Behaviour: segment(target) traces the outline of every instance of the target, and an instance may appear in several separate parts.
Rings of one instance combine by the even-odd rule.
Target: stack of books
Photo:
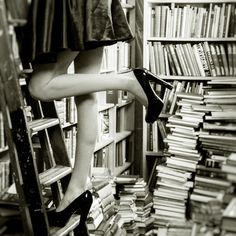
[[[170,158],[167,158],[166,165],[170,167],[192,172],[195,172],[197,164],[202,158],[201,152],[199,150],[199,144],[198,140],[199,130],[200,124],[202,123],[204,114],[206,113],[193,111],[192,105],[197,104],[202,104],[203,96],[199,94],[179,92],[177,95],[177,102],[178,108],[174,115],[170,116],[168,120],[167,126],[170,128],[170,132],[164,140],[168,145],[168,153],[170,154]]]
[[[236,226],[235,221],[236,223],[236,197],[234,197],[230,202],[226,208],[223,213],[223,215],[221,223],[221,228],[224,232],[224,235],[236,235]]]
[[[192,223],[190,222],[185,223],[187,224],[176,224],[178,223],[167,225],[169,226],[165,228],[161,228],[155,229],[153,230],[155,234],[155,235],[162,236],[190,236],[192,231]]]
[[[150,192],[147,192],[145,197],[139,197],[139,195],[135,201],[137,218],[136,216],[135,221],[135,222],[138,229],[139,235],[144,235],[154,228],[153,227],[154,218],[151,217],[151,212],[153,204],[153,198]]]
[[[222,165],[222,171],[226,172],[226,174],[227,178],[230,182],[235,184],[236,182],[236,153],[231,153]]]
[[[152,204],[152,198],[149,194],[147,183],[141,178],[137,175],[120,175],[122,176],[117,176],[114,180],[117,185],[117,195],[119,199],[118,204],[118,214],[120,214],[126,230],[128,235],[139,235],[140,229],[144,234],[150,226],[152,222],[150,220],[150,215]],[[137,201],[138,206],[139,207],[135,206]]]
[[[157,171],[157,178],[156,187],[153,193],[153,208],[155,212],[151,215],[155,219],[154,224],[154,228],[164,227],[168,224],[175,224],[177,223],[185,225],[186,221],[186,206],[190,188],[193,186],[193,182],[191,181],[192,173],[190,172],[175,168],[169,167],[165,165],[159,165],[156,167]]]
[[[109,231],[112,231],[114,236],[115,234],[116,236],[116,232],[121,232],[122,228],[118,223],[120,219],[115,209],[115,199],[113,194],[113,190],[111,185],[108,181],[104,181],[99,183],[95,183],[93,186],[93,191],[94,199],[87,221],[88,228],[90,232],[90,235],[107,235]]]
[[[191,194],[190,199],[190,207],[191,219],[195,222],[199,222],[206,223],[213,226],[219,224],[222,216],[222,211],[224,199],[225,192],[230,192],[231,186],[230,182],[227,181],[225,173],[221,170],[220,166],[208,166],[203,164],[197,166],[196,176],[195,174],[194,188]]]
[[[194,109],[206,109],[206,115],[203,124],[203,129],[199,135],[203,150],[204,150],[215,155],[228,156],[232,152],[236,152],[235,142],[236,140],[236,114],[235,110],[236,106],[236,88],[232,87],[234,85],[230,85],[230,87],[225,87],[228,85],[214,87],[214,85],[210,85],[204,88],[205,93],[204,97],[204,101],[205,105]],[[213,80],[209,82],[219,83]],[[228,81],[221,80],[222,84],[223,83]]]

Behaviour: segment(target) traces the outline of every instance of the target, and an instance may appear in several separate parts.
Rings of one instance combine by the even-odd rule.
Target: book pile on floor
[[[191,182],[192,173],[175,168],[169,167],[165,165],[159,165],[156,167],[157,171],[157,178],[156,187],[153,193],[153,207],[155,212],[151,215],[155,219],[154,224],[154,228],[157,229],[161,227],[165,227],[168,224],[173,224],[186,225],[186,207],[189,191],[193,184],[192,180]]]
[[[151,211],[153,204],[153,198],[150,192],[147,192],[145,196],[142,197],[138,196],[137,197],[136,201],[135,199],[136,211],[137,216],[135,219],[136,225],[138,229],[139,233],[139,235],[144,235],[153,229],[153,225],[154,219],[155,218],[151,217]]]
[[[193,191],[190,197],[190,201],[191,217],[195,222],[203,222],[208,225],[219,225],[222,215],[222,210],[224,199],[225,193],[230,193],[232,188],[231,184],[226,178],[226,174],[222,171],[218,162],[213,164],[212,161],[214,159],[207,159],[206,157],[205,164],[198,165],[195,177],[195,182]]]
[[[229,181],[234,184],[236,184],[236,153],[231,153],[227,158],[222,164],[222,168],[221,168],[226,174],[226,176],[228,180]]]
[[[235,110],[236,106],[236,88],[232,87],[233,86],[226,87],[226,85],[219,87],[220,86],[214,87],[214,85],[204,87],[205,96],[204,94],[204,102],[205,104],[202,108],[206,113],[203,124],[203,131],[199,135],[203,150],[205,150],[209,153],[213,153],[215,155],[219,155],[223,156],[228,155],[232,152],[236,152],[236,148],[235,144],[236,138],[236,114]],[[207,83],[217,83],[216,79]],[[224,79],[222,83],[226,82]]]
[[[222,216],[221,212],[233,197],[235,188],[232,184],[234,182],[229,179],[235,179],[234,172],[232,172],[233,166],[232,164],[234,157],[229,155],[236,150],[235,144],[236,138],[236,112],[235,114],[236,102],[235,98],[236,94],[236,88],[233,87],[233,82],[224,80],[218,81],[214,79],[208,83],[208,85],[203,87],[204,93],[204,104],[200,105],[193,105],[193,111],[205,112],[202,129],[199,133],[199,140],[201,144],[202,153],[204,153],[205,159],[197,169],[197,174],[195,178],[195,186],[192,196],[191,194],[192,204],[196,209],[193,213],[194,218],[200,221],[201,220],[205,223],[217,225],[220,221]]]
[[[198,145],[199,147],[198,141],[199,127],[203,120],[204,112],[197,112],[192,110],[192,104],[203,104],[203,95],[198,94],[179,92],[177,94],[178,102],[177,100],[178,109],[175,114],[169,117],[167,125],[170,129],[170,133],[166,136],[168,137],[164,140],[168,145],[168,152],[170,155],[166,162],[167,166],[191,172],[195,172],[197,164],[201,160],[202,156],[199,150]]]
[[[147,184],[142,177],[140,179],[138,175],[123,175],[115,177],[114,181],[117,185],[117,195],[119,199],[117,209],[118,207],[118,213],[121,217],[121,219],[127,232],[127,235],[145,235],[148,231],[152,229],[152,224],[153,220],[150,216],[152,205],[152,198],[149,193]]]
[[[93,203],[91,207],[89,215],[88,214],[87,225],[91,236],[104,235],[126,235],[126,233],[122,226],[120,222],[120,216],[116,214],[115,205],[115,199],[113,195],[113,192],[111,184],[107,181],[102,181],[102,182],[93,186],[94,191],[93,194],[94,195],[93,200],[94,198]]]
[[[223,229],[222,235],[236,235],[236,197],[233,197],[230,202],[226,208],[225,209],[223,213],[222,222],[221,220],[221,225],[222,231]]]
[[[202,155],[199,149],[199,130],[205,114],[206,113],[192,110],[192,105],[203,105],[203,99],[202,90],[200,85],[186,87],[175,94],[176,109],[173,108],[170,116],[166,125],[170,130],[170,132],[164,140],[168,147],[167,152],[169,155],[166,160],[165,164],[157,166],[157,180],[153,195],[154,208],[155,212],[153,215],[154,220],[154,228],[158,235],[173,235],[175,231],[177,235],[188,235],[191,230],[192,223],[188,221],[189,216],[187,211],[189,195],[194,185],[193,178],[197,168],[198,163],[202,160]]]

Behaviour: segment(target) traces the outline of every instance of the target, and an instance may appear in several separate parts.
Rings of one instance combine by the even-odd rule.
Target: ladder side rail
[[[22,97],[17,75],[8,33],[8,28],[6,12],[4,1],[0,0],[0,42],[1,48],[0,52],[1,90],[1,103],[2,109],[6,109],[4,113],[7,141],[9,146],[11,162],[13,166],[14,170],[13,176],[15,180],[17,191],[19,195],[21,206],[20,211],[24,221],[23,224],[27,235],[48,235],[49,229],[44,206],[40,189],[39,179],[37,175],[36,166],[33,155],[33,149],[27,126],[25,113],[24,113]]]

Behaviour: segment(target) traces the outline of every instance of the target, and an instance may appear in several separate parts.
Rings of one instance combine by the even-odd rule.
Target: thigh
[[[96,74],[100,72],[103,55],[103,47],[99,47],[95,49],[85,50],[87,51],[81,51],[77,56],[75,60],[75,72],[78,73]]]

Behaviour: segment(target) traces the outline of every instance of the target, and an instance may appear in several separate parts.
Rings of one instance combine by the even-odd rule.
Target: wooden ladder
[[[19,78],[13,57],[8,28],[7,15],[4,0],[0,0],[0,91],[0,109],[3,113],[5,130],[12,168],[14,180],[18,196],[20,212],[22,220],[24,235],[30,236],[31,235],[65,235],[72,234],[79,235],[76,229],[79,224],[80,218],[79,215],[72,217],[65,227],[61,228],[50,227],[47,216],[44,196],[45,190],[49,189],[54,205],[57,206],[68,184],[72,169],[65,146],[63,133],[57,113],[54,102],[39,102],[30,97],[27,88],[23,99],[22,89],[19,83]],[[38,137],[41,148],[41,156],[42,160],[36,160],[36,156],[33,147],[32,137]],[[31,106],[34,118],[34,121],[27,121],[26,112],[24,106],[26,100],[28,105]],[[44,163],[40,168],[36,162]]]

